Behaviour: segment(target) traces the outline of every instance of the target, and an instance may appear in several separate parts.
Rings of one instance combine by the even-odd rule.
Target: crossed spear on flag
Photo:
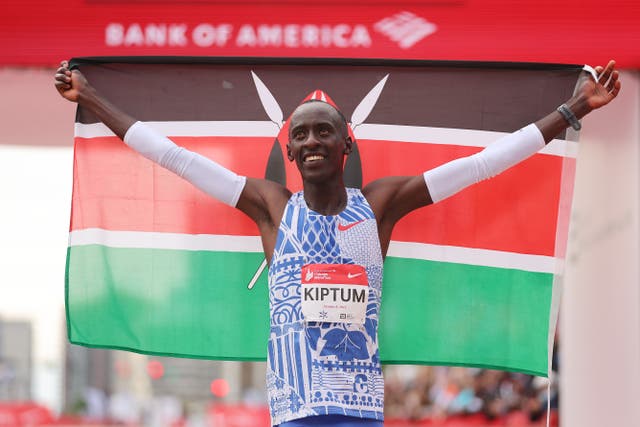
[[[348,124],[352,132],[365,121],[375,106],[388,78],[388,73],[371,89],[354,110],[351,116],[351,120]],[[270,120],[281,130],[285,123],[282,109],[271,92],[255,73],[250,71],[262,105]],[[283,155],[278,138],[276,136],[269,156],[264,178],[286,186],[286,178]],[[352,152],[347,159],[345,167],[344,183],[350,187],[362,188],[362,172],[361,161],[357,145],[354,138]],[[264,259],[248,284],[248,290],[252,289],[267,265],[266,259]],[[309,99],[318,99],[327,102],[323,91],[314,91]]]

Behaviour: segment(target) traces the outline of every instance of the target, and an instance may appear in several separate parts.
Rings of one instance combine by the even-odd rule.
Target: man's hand
[[[56,88],[62,97],[73,102],[78,102],[80,93],[88,86],[88,83],[80,71],[76,70],[70,71],[68,61],[62,61],[59,68],[57,70],[54,79]]]
[[[595,109],[605,106],[617,96],[620,90],[621,86],[619,79],[619,74],[615,67],[615,61],[611,60],[606,67],[599,66],[595,67],[596,76],[592,76],[589,72],[583,72],[579,80],[576,92],[565,104],[577,119],[581,119]],[[546,143],[550,142],[554,138],[566,129],[570,125],[566,120],[559,112],[555,111],[534,123],[541,132]]]
[[[607,104],[617,96],[621,87],[621,83],[619,80],[619,73],[615,68],[615,61],[611,60],[606,67],[599,66],[595,67],[595,71],[598,78],[597,82],[590,74],[586,73],[581,76],[580,83],[576,92],[577,96],[582,97],[590,110],[599,108]]]
[[[79,70],[69,70],[69,65],[67,61],[62,61],[54,77],[55,86],[62,97],[70,101],[81,104],[83,108],[91,112],[120,138],[123,139],[126,132],[136,121],[133,117],[122,111],[100,95],[96,89],[91,86],[87,80]]]

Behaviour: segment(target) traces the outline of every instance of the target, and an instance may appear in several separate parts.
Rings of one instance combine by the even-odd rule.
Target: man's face
[[[289,136],[289,142],[287,146],[287,153],[289,160],[295,161],[304,181],[321,182],[326,181],[338,175],[342,176],[344,155],[349,153],[351,149],[351,141],[344,121],[336,110],[330,105],[324,102],[311,102],[300,105],[294,112],[290,121]]]

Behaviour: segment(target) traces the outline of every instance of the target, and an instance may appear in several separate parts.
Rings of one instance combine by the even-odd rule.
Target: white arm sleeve
[[[544,138],[535,124],[531,124],[521,129],[501,138],[488,146],[483,150],[471,156],[457,159],[428,171],[423,174],[429,192],[434,203],[442,200],[454,194],[471,185],[494,176],[522,161],[534,154],[545,146]]]
[[[124,143],[145,157],[184,178],[202,191],[228,205],[235,207],[238,201],[246,182],[246,177],[238,175],[209,159],[201,155],[178,146],[169,139],[141,122],[137,122],[129,128],[124,137]]]

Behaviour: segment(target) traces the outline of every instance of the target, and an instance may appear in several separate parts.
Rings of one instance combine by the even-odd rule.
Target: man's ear
[[[345,146],[344,153],[345,155],[349,155],[352,151],[353,147],[353,142],[350,136],[347,136],[345,140]]]
[[[294,158],[291,152],[290,145],[288,142],[286,145],[287,157],[291,163],[292,162],[294,161]]]

